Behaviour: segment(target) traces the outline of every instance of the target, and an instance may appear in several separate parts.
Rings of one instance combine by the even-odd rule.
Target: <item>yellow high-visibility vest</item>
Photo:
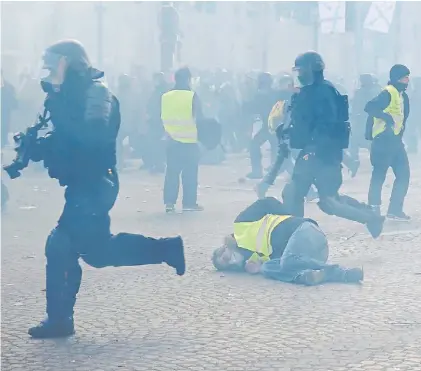
[[[277,226],[284,221],[292,217],[291,215],[276,215],[268,214],[258,221],[250,222],[240,222],[234,223],[234,237],[237,243],[238,247],[248,250],[254,253],[252,258],[262,258],[268,261],[273,252],[271,241],[271,234],[275,228]]]
[[[173,90],[163,94],[161,101],[161,117],[166,133],[174,140],[183,143],[197,143],[197,127],[193,115],[193,100],[194,92],[186,90]]]
[[[281,100],[280,100],[273,106],[268,118],[268,126],[271,133],[275,133],[277,128],[283,120],[285,111],[285,101]]]
[[[404,114],[404,109],[403,100],[401,95],[397,89],[393,85],[389,85],[384,89],[390,93],[391,99],[390,104],[383,112],[390,114],[393,118],[394,124],[393,130],[395,135],[399,135],[403,128]],[[384,121],[378,118],[374,118],[374,121],[372,131],[372,138],[374,138],[380,134],[385,131],[386,125]]]

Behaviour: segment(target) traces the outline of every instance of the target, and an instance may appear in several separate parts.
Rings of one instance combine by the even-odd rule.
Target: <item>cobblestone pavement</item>
[[[24,178],[8,183],[12,199],[2,222],[2,370],[101,371],[128,370],[149,371],[202,370],[220,371],[248,370],[321,370],[421,370],[421,265],[420,208],[421,170],[413,164],[413,176],[406,210],[415,218],[408,226],[387,224],[384,236],[375,241],[370,239],[362,226],[322,214],[314,203],[307,205],[308,214],[316,218],[330,236],[332,260],[350,266],[361,265],[365,268],[366,280],[362,286],[327,285],[313,288],[300,287],[240,274],[223,274],[215,272],[210,261],[210,253],[230,230],[234,218],[239,211],[254,199],[251,181],[240,185],[236,179],[247,170],[245,160],[237,160],[237,166],[203,167],[201,175],[200,202],[207,208],[204,213],[169,215],[163,213],[161,197],[162,179],[129,169],[121,175],[122,190],[112,215],[113,231],[139,232],[153,236],[167,236],[181,234],[185,237],[188,271],[184,277],[178,277],[166,266],[94,269],[84,266],[83,281],[76,310],[77,335],[67,340],[34,341],[28,338],[26,330],[44,316],[44,241],[61,210],[63,190],[45,176],[28,169]],[[343,190],[363,201],[367,187],[367,167],[355,180],[346,178]],[[282,184],[282,178],[271,192],[276,195]]]

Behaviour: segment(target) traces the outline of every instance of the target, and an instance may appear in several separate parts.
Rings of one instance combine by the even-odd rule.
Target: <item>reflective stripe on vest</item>
[[[390,104],[383,112],[390,114],[392,117],[394,122],[394,126],[393,130],[395,135],[399,135],[403,127],[404,115],[403,110],[404,110],[402,97],[398,90],[392,85],[388,85],[384,90],[388,91],[391,97]],[[374,118],[372,133],[372,137],[374,138],[385,131],[386,125],[384,121],[378,118]]]
[[[256,252],[261,255],[267,257],[271,256],[273,251],[271,243],[271,234],[275,227],[292,216],[288,215],[276,215],[268,214],[258,221],[252,222],[240,222],[234,223],[234,237],[236,240],[238,246],[252,252]]]
[[[197,143],[197,129],[193,114],[193,100],[194,92],[186,90],[174,90],[163,94],[161,101],[161,117],[166,132],[173,140],[184,143]]]

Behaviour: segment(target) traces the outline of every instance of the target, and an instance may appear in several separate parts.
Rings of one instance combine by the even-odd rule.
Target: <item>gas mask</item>
[[[60,91],[60,87],[64,81],[65,64],[65,58],[61,55],[47,51],[43,54],[43,64],[41,70],[40,83],[42,88],[44,92],[49,93],[55,93]]]

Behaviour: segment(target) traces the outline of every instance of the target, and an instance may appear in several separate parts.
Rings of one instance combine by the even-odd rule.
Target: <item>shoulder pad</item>
[[[113,99],[113,95],[105,85],[99,81],[95,81],[88,89],[86,95],[86,101],[85,120],[89,120],[108,119],[110,115],[112,109]]]
[[[93,97],[104,98],[112,95],[111,94],[111,93],[104,83],[100,81],[93,81],[93,82],[90,86],[87,91],[87,95]]]

